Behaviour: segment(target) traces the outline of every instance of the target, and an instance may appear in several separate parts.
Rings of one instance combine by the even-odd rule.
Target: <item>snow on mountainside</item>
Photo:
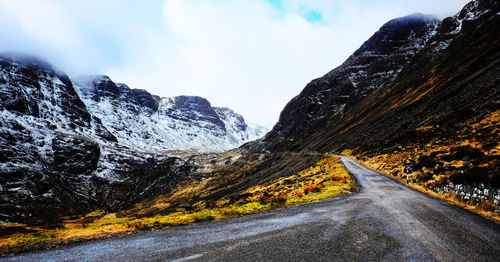
[[[214,110],[219,117],[223,122],[226,128],[228,135],[229,139],[232,144],[237,143],[252,141],[257,139],[261,137],[266,134],[269,130],[263,126],[247,123],[244,121],[243,117],[232,110],[228,108],[224,107],[214,107]]]
[[[104,164],[103,157],[104,145],[113,143],[117,140],[102,124],[100,120],[88,113],[84,104],[74,90],[70,80],[65,74],[58,72],[47,64],[37,59],[13,54],[0,55],[0,210],[0,220],[14,218],[44,217],[46,212],[76,212],[87,209],[93,198],[97,195],[95,183],[106,184],[106,180],[98,182],[98,171]],[[125,166],[114,163],[115,168],[125,170]],[[77,207],[69,204],[76,200],[81,203]],[[99,190],[105,194],[105,190]]]
[[[437,29],[438,37],[433,38],[429,45],[433,50],[436,54],[442,50],[446,49],[454,38],[461,33],[464,22],[466,23],[472,21],[479,19],[483,15],[488,13],[490,4],[489,1],[471,1],[459,12],[455,15],[450,17],[445,18],[442,22],[439,29]]]
[[[108,77],[102,76],[82,79],[77,89],[68,76],[39,59],[21,54],[0,54],[0,221],[23,221],[37,218],[50,219],[57,216],[82,213],[105,208],[117,210],[139,198],[167,192],[176,184],[180,177],[187,176],[191,171],[188,163],[190,158],[177,150],[194,149],[201,151],[212,151],[229,149],[262,135],[266,131],[247,127],[241,116],[228,109],[212,108],[206,99],[195,97],[158,98],[143,90],[130,89],[126,85],[113,83]],[[164,152],[171,149],[177,152]]]
[[[394,19],[386,23],[340,66],[330,71],[322,77],[313,80],[304,88],[302,92],[291,100],[282,111],[278,122],[271,131],[259,143],[267,150],[272,150],[283,147],[293,147],[294,143],[310,135],[316,130],[325,126],[331,118],[340,116],[369,95],[391,84],[396,78],[404,67],[409,64],[413,57],[424,48],[435,33],[440,21],[435,18],[421,14],[413,14],[408,16]]]
[[[76,90],[91,114],[101,119],[104,126],[116,136],[119,143],[130,147],[148,151],[175,150],[221,151],[237,147],[244,143],[258,138],[264,135],[267,130],[261,127],[251,127],[246,124],[242,116],[227,108],[214,108],[205,98],[190,96],[181,96],[170,98],[162,98],[154,96],[143,90],[131,89],[124,84],[115,83],[106,76],[84,76],[74,80]]]

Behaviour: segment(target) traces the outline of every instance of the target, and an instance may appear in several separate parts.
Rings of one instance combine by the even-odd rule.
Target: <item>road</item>
[[[500,261],[500,224],[491,221],[442,201],[408,188],[361,165],[353,160],[343,157],[342,162],[355,176],[361,186],[360,192],[339,197],[272,211],[219,221],[208,222],[150,232],[143,232],[123,237],[100,241],[94,241],[73,246],[40,252],[26,253],[2,259],[0,261],[266,261]]]

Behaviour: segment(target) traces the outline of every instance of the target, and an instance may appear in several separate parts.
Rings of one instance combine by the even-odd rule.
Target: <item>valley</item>
[[[3,260],[78,260],[77,254],[84,254],[90,260],[274,260],[304,260],[377,261],[382,260],[495,261],[500,254],[500,2],[493,0],[473,0],[452,16],[441,19],[418,13],[390,20],[361,45],[344,63],[310,82],[282,110],[278,121],[270,131],[263,127],[246,123],[242,116],[227,107],[215,107],[205,98],[194,96],[161,97],[117,83],[102,74],[71,78],[40,59],[27,55],[6,53],[0,56],[0,252],[4,256],[25,252]]]
[[[499,256],[500,226],[496,223],[442,201],[405,187],[390,179],[380,175],[354,161],[344,157],[342,160],[347,169],[355,176],[360,185],[360,192],[297,206],[225,220],[200,223],[151,232],[146,232],[35,253],[25,253],[15,257],[2,259],[2,261],[42,261],[52,259],[74,261],[83,256],[90,260],[117,260],[126,261],[149,260],[195,261],[218,260],[274,260],[278,259],[328,261],[333,259],[342,261],[391,260],[452,260],[495,261]]]

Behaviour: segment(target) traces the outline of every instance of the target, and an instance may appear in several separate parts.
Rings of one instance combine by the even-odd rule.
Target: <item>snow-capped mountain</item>
[[[330,118],[338,117],[369,95],[392,83],[403,69],[419,51],[423,49],[435,33],[440,22],[438,19],[421,14],[413,14],[408,16],[394,19],[386,23],[376,32],[340,66],[332,70],[322,77],[313,80],[304,88],[302,92],[291,100],[282,111],[278,123],[274,126],[273,130],[266,135],[262,145],[271,150],[285,146],[289,147],[328,124]]]
[[[241,116],[228,109],[212,108],[206,99],[195,97],[160,98],[142,90],[131,89],[122,84],[116,84],[104,76],[94,77],[79,81],[76,89],[69,77],[41,60],[30,56],[15,54],[2,54],[0,60],[0,220],[28,220],[35,217],[49,219],[55,216],[85,212],[98,208],[108,208],[117,209],[139,196],[145,196],[153,192],[167,192],[178,180],[183,170],[189,173],[188,158],[182,159],[165,150],[195,149],[199,151],[218,151],[231,148],[264,134],[265,130],[248,127]]]
[[[500,2],[495,0],[475,0],[470,2],[458,13],[441,21],[431,17],[419,14],[393,19],[385,24],[341,65],[323,76],[313,80],[294,98],[285,107],[278,122],[265,137],[246,147],[256,151],[283,151],[298,150],[317,151],[354,149],[364,153],[391,152],[403,144],[415,144],[417,138],[423,140],[422,147],[427,147],[430,138],[448,139],[462,128],[475,122],[498,108],[498,62],[500,31]],[[417,129],[424,125],[433,125],[447,130],[419,137]],[[455,139],[460,141],[485,139],[470,138],[471,134]]]
[[[170,98],[162,98],[152,95],[145,90],[131,89],[126,85],[115,83],[106,76],[84,76],[74,80],[75,88],[91,114],[102,120],[103,125],[117,137],[119,143],[130,147],[148,151],[169,150],[177,150],[218,151],[227,150],[263,136],[267,130],[259,126],[248,126],[242,116],[227,108],[220,108],[212,107],[208,100],[200,97],[190,96],[181,96]]]
[[[0,204],[1,208],[0,217],[5,219],[16,218],[42,217],[47,212],[67,210],[69,213],[84,210],[96,195],[94,183],[99,177],[97,170],[104,166],[104,145],[113,143],[117,140],[102,124],[100,120],[89,113],[75,91],[69,78],[63,73],[59,72],[41,60],[26,56],[8,54],[0,56],[0,192]],[[80,206],[67,205],[79,200]]]
[[[27,57],[0,56],[0,220],[23,220],[31,218],[47,218],[70,214],[79,214],[99,208],[117,211],[152,196],[170,193],[172,188],[185,181],[198,182],[207,178],[194,173],[201,165],[200,156],[172,157],[170,149],[220,150],[236,146],[263,134],[265,130],[248,126],[239,115],[226,108],[212,107],[207,100],[197,97],[160,98],[142,90],[131,89],[125,85],[115,83],[105,76],[82,77],[74,81],[42,61]],[[492,130],[487,132],[455,133],[471,123],[479,121],[499,106],[500,44],[500,3],[495,0],[476,0],[468,4],[457,15],[441,20],[418,14],[391,20],[383,26],[340,66],[325,75],[310,82],[299,95],[289,102],[282,112],[278,123],[265,137],[243,147],[240,152],[281,152],[286,151],[323,152],[353,149],[367,153],[393,152],[403,145],[418,145],[422,148],[429,148],[428,139],[448,139],[456,134],[456,140],[473,144],[478,141],[492,152],[496,152],[495,126],[482,126]],[[477,160],[464,168],[475,168],[484,181],[496,179],[498,155]],[[251,173],[241,181],[264,181],[276,166],[267,161],[259,176]],[[429,135],[418,131],[423,125],[439,127],[441,131]],[[220,196],[244,188],[236,187],[215,192]],[[182,198],[178,204],[185,204]]]

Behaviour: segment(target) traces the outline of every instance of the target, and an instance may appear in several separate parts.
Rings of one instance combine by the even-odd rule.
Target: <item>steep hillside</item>
[[[263,129],[249,127],[241,116],[226,108],[212,107],[208,101],[199,97],[162,98],[115,83],[105,76],[88,76],[77,80],[74,87],[68,77],[40,61],[23,61],[5,57],[1,59],[2,77],[0,142],[2,146],[1,166],[2,214],[3,219],[23,219],[44,217],[58,217],[102,208],[129,216],[163,214],[219,202],[238,203],[248,190],[310,168],[327,152],[350,154],[397,177],[409,174],[410,182],[429,190],[454,194],[461,200],[495,210],[500,202],[500,149],[499,144],[500,3],[489,0],[478,0],[470,3],[459,13],[442,21],[420,14],[394,19],[384,25],[340,66],[312,82],[282,110],[279,121],[265,137],[223,154],[186,154],[165,150],[182,149],[228,149],[259,136]]]
[[[75,79],[75,88],[91,114],[101,119],[104,125],[109,130],[117,137],[119,143],[135,148],[151,151],[180,150],[193,150],[205,152],[213,152],[226,150],[237,147],[244,143],[258,138],[264,135],[267,130],[259,126],[253,127],[246,124],[242,116],[227,108],[213,108],[207,99],[199,97],[182,96],[170,98],[162,98],[152,95],[145,90],[131,89],[124,84],[116,84],[106,76],[86,76]]]
[[[84,104],[78,97],[68,77],[64,74],[55,70],[49,65],[43,62],[29,57],[11,56],[3,56],[0,60],[0,110],[0,145],[1,154],[0,161],[1,219],[14,217],[19,218],[44,216],[55,210],[61,211],[78,212],[89,208],[90,202],[94,202],[96,191],[94,185],[102,176],[93,173],[105,164],[102,160],[107,155],[99,143],[112,143],[117,140],[102,124],[100,120],[88,113]],[[98,183],[107,184],[110,179],[103,179]],[[73,205],[76,200],[81,205]],[[46,208],[49,204],[52,208]]]
[[[244,142],[262,135],[265,130],[248,127],[241,116],[229,109],[212,108],[207,100],[197,97],[180,97],[160,99],[143,90],[130,89],[122,84],[115,84],[106,77],[95,77],[84,86],[74,86],[68,76],[42,61],[33,57],[16,54],[2,54],[0,58],[0,193],[0,221],[26,221],[38,219],[50,220],[66,215],[79,214],[98,209],[118,210],[155,194],[168,192],[192,169],[191,156],[178,150],[193,149],[204,151],[218,151],[240,145]]]
[[[247,146],[252,150],[286,151],[290,150],[323,152],[332,150],[352,154],[379,168],[397,176],[402,176],[405,169],[410,173],[410,180],[438,192],[456,192],[461,200],[469,201],[473,204],[487,199],[497,205],[500,201],[500,173],[499,120],[500,98],[499,93],[500,77],[500,3],[496,1],[479,0],[470,2],[456,15],[445,19],[439,23],[421,16],[397,19],[386,24],[341,66],[308,84],[304,90],[285,107],[278,123],[262,140]],[[375,53],[384,65],[392,67],[391,74],[387,74],[387,70],[374,62],[364,67],[361,62],[353,63],[363,57],[367,49],[369,54]],[[422,37],[415,45],[413,36],[417,25]],[[353,74],[349,69],[364,77],[364,82],[350,78]],[[406,53],[407,46],[413,47],[405,59],[397,59],[400,53]],[[396,36],[408,41],[394,41]],[[390,45],[384,49],[385,39]],[[394,32],[407,32],[400,36]]]
[[[332,117],[337,117],[347,112],[370,94],[385,86],[391,85],[402,70],[410,61],[425,45],[434,34],[439,20],[419,14],[415,14],[410,16],[394,19],[384,25],[352,55],[340,66],[334,69],[322,77],[311,81],[300,94],[290,101],[283,110],[277,123],[273,129],[262,141],[261,146],[270,151],[279,150],[299,149],[305,146],[303,140],[313,133],[329,124]]]

